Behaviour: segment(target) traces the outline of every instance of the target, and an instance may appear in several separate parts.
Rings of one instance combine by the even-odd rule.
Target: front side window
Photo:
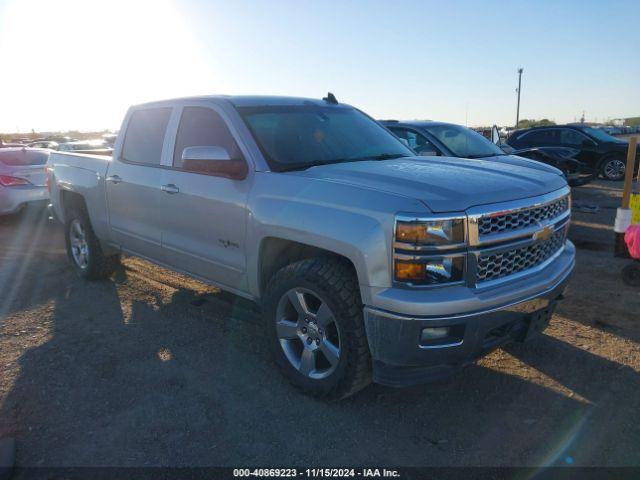
[[[122,153],[122,159],[129,162],[153,165],[160,165],[162,153],[162,149],[167,125],[170,117],[171,111],[171,107],[164,107],[160,108],[152,108],[137,110],[131,114],[127,127]]]
[[[560,144],[564,146],[581,146],[587,137],[576,131],[571,129],[564,129],[560,131]]]
[[[243,157],[237,144],[231,134],[225,122],[215,110],[205,107],[185,107],[182,114],[176,139],[176,143],[174,151],[173,166],[177,168],[183,168],[182,154],[185,148],[193,146],[216,146],[225,148],[229,154],[231,159],[239,159]]]
[[[521,135],[517,141],[517,146],[522,147],[553,146],[559,144],[559,138],[557,130],[553,129],[547,129],[545,130],[535,130]]]
[[[438,151],[434,145],[423,135],[411,130],[397,127],[390,128],[390,130],[400,138],[405,140],[407,142],[408,146],[415,150],[425,149],[427,147],[437,152]]]
[[[381,160],[414,155],[412,151],[402,144],[397,137],[373,120],[357,110],[350,107],[309,104],[251,107],[238,107],[239,112],[255,139],[272,170],[278,171],[301,168],[317,165],[364,160]]]

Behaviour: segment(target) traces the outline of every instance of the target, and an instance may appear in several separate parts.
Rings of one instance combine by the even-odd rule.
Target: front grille
[[[507,251],[479,256],[477,267],[477,281],[478,283],[502,278],[537,266],[543,263],[554,255],[563,246],[565,237],[565,229],[562,229],[545,241]]]
[[[557,217],[569,209],[569,204],[568,195],[544,205],[520,210],[510,213],[482,217],[479,220],[478,228],[480,236],[484,236],[526,228],[531,226]]]

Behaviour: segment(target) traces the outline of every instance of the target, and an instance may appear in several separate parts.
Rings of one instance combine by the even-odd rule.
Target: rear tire
[[[263,300],[263,311],[266,333],[276,364],[293,385],[310,395],[337,399],[347,397],[366,387],[371,381],[371,361],[363,319],[363,312],[358,283],[350,265],[338,258],[318,257],[295,262],[279,270],[268,283]]]
[[[65,216],[65,239],[68,257],[74,269],[80,277],[91,280],[107,279],[116,269],[120,261],[120,255],[105,256],[98,239],[93,231],[87,212],[83,209],[71,209]]]

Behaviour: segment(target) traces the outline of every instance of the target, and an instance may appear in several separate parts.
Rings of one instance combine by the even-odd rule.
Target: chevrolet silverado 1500
[[[510,340],[525,340],[545,328],[573,270],[575,248],[566,238],[570,219],[570,192],[560,170],[525,159],[510,162],[418,157],[387,130],[355,108],[337,103],[332,96],[322,100],[272,97],[214,96],[163,101],[131,107],[124,119],[112,157],[56,152],[50,155],[48,174],[54,213],[64,224],[70,262],[82,278],[107,278],[117,266],[121,252],[136,255],[260,303],[263,310],[264,332],[277,364],[292,383],[310,394],[344,398],[374,381],[395,386],[414,384],[445,375]]]

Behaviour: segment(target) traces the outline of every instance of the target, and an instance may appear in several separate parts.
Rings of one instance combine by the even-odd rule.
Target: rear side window
[[[215,110],[205,107],[185,107],[183,111],[177,135],[173,161],[173,166],[177,168],[183,168],[182,153],[185,148],[193,146],[216,146],[225,148],[232,159],[241,159],[242,155],[240,150],[230,132],[225,122]]]
[[[559,145],[558,131],[555,129],[550,129],[548,130],[537,130],[522,134],[511,144],[520,147],[550,146]]]
[[[48,159],[48,153],[44,152],[24,150],[17,151],[10,151],[0,152],[0,162],[6,165],[13,166],[21,166],[44,165]]]
[[[126,133],[121,158],[126,161],[151,165],[160,165],[161,161],[162,149],[167,125],[170,117],[171,111],[171,107],[165,107],[161,108],[153,108],[138,110],[134,111],[129,120]]]

